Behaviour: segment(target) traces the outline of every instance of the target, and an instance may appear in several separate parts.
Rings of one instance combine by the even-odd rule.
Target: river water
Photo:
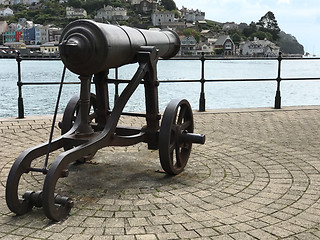
[[[276,89],[276,81],[261,81],[257,82],[247,81],[240,82],[221,82],[205,83],[206,109],[237,108],[269,107],[273,107]],[[277,75],[278,62],[274,60],[226,60],[205,61],[205,79],[237,79],[268,78],[275,79]],[[18,96],[17,79],[17,64],[15,59],[0,59],[0,118],[7,117],[16,117],[18,113],[17,100]],[[281,86],[282,106],[316,105],[320,105],[320,81],[315,80],[307,81],[282,81]],[[39,115],[50,114],[54,112],[58,89],[58,85],[47,85],[43,86],[23,86],[22,91],[25,111],[25,115]],[[21,61],[22,82],[60,82],[63,66],[62,61]],[[189,79],[199,80],[201,76],[201,62],[197,60],[172,60],[158,62],[158,80],[178,80]],[[190,102],[193,109],[199,109],[200,83],[161,83],[159,87],[159,102],[160,110],[164,110],[170,100],[176,98],[186,98]],[[281,78],[297,78],[301,77],[320,78],[320,60],[284,60],[282,64]],[[125,111],[131,111],[144,112],[144,88],[140,85],[126,106]],[[59,113],[62,113],[69,99],[75,94],[79,92],[80,85],[64,85],[62,93],[62,97],[59,107]],[[136,63],[119,68],[119,79],[131,79],[137,67]],[[79,81],[76,75],[67,71],[65,81],[72,82]],[[112,105],[114,90],[113,85],[109,85],[109,93]],[[114,77],[114,71],[110,70],[110,78]],[[120,91],[125,86],[121,84]]]

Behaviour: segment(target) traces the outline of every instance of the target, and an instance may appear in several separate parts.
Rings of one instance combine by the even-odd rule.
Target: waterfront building
[[[214,50],[213,46],[208,45],[204,43],[201,43],[197,46],[200,48],[196,51],[197,53],[197,55],[201,55],[203,53],[206,55],[210,55],[214,54]]]
[[[24,41],[27,45],[31,45],[35,44],[35,27],[30,28],[24,29]]]
[[[214,44],[214,49],[216,54],[230,55],[234,55],[236,50],[235,49],[235,45],[229,35],[220,35],[217,40]]]
[[[104,5],[104,7],[98,10],[96,15],[95,18],[97,21],[101,21],[104,22],[105,20],[110,21],[116,21],[127,20],[128,18],[127,14],[127,10],[123,8],[117,7],[115,8],[109,5],[107,6]]]
[[[178,54],[178,55],[185,56],[189,56],[196,55],[196,47],[197,43],[196,39],[192,36],[182,36],[180,37],[181,45],[180,50]]]
[[[155,26],[159,26],[167,24],[165,23],[170,23],[175,21],[175,14],[173,12],[167,11],[165,12],[153,12],[151,15],[151,19],[154,27]]]
[[[62,33],[62,29],[60,28],[55,27],[51,26],[53,27],[48,27],[48,38],[49,42],[58,42],[60,39]]]
[[[45,43],[49,41],[49,30],[47,26],[45,26],[39,25],[39,30],[35,30],[40,32],[40,41],[38,41],[42,44]]]
[[[59,51],[59,42],[55,41],[51,42],[48,42],[44,44],[43,43],[40,47],[40,51],[43,53],[58,53]]]
[[[267,39],[261,40],[260,40],[256,38],[255,37],[253,41],[249,41],[243,42],[240,45],[240,54],[246,56],[260,56],[265,57],[278,56],[280,51],[280,47],[268,40]]]

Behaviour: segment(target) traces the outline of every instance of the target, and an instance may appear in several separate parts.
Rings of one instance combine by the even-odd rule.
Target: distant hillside
[[[280,38],[277,42],[278,46],[279,45],[282,52],[288,54],[304,54],[304,49],[303,45],[300,44],[295,37],[290,34],[286,34],[285,32],[281,31],[279,34]]]

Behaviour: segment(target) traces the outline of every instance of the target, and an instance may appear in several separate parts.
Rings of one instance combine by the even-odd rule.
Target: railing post
[[[277,89],[275,99],[275,109],[280,109],[281,107],[281,94],[280,90],[281,76],[281,68],[282,54],[283,53],[279,52],[278,61],[278,68],[277,85]]]
[[[118,101],[119,95],[119,84],[117,81],[115,84],[115,92],[114,99],[114,103],[116,103],[117,99]],[[115,68],[115,79],[118,80],[118,68]]]
[[[22,95],[22,85],[23,85],[21,81],[21,63],[22,59],[20,55],[20,53],[18,50],[17,54],[16,59],[18,67],[18,80],[17,84],[18,88],[18,95],[19,93],[18,100],[18,117],[19,119],[24,118],[24,107]]]
[[[204,112],[206,108],[205,107],[205,89],[204,91],[205,83],[205,76],[204,78],[205,73],[204,70],[205,72],[204,64],[205,66],[205,61],[204,52],[202,52],[201,60],[202,64],[201,77],[200,83],[201,81],[201,90],[199,104],[199,110],[200,112]]]

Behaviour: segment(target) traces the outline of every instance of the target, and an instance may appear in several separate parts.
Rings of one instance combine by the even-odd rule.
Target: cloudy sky
[[[174,0],[179,9],[183,6],[190,8],[202,10],[206,13],[206,19],[222,22],[234,21],[239,24],[239,23],[244,22],[249,24],[252,21],[256,22],[269,11],[273,12],[279,25],[280,29],[295,36],[300,43],[305,47],[305,51],[319,55],[320,55],[320,0]]]

